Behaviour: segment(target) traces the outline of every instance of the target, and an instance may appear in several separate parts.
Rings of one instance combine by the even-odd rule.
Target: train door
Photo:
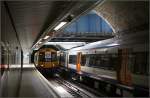
[[[129,53],[130,49],[129,49],[125,48],[127,49],[119,49],[118,52],[118,58],[119,56],[118,60],[119,64],[118,63],[117,74],[117,78],[120,83],[127,85],[131,85],[132,84],[131,77],[131,73],[129,69]]]
[[[81,66],[80,62],[81,64],[81,59],[82,53],[80,52],[77,53],[77,57],[76,68],[77,72],[80,72],[81,70]]]

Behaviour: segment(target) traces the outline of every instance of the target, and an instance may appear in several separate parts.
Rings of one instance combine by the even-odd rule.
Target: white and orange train
[[[148,87],[149,83],[148,81],[149,71],[149,60],[148,55],[149,51],[147,45],[143,44],[125,45],[116,43],[110,39],[102,42],[97,42],[89,44],[84,46],[71,49],[65,52],[67,54],[69,54],[65,56],[65,59],[67,63],[65,63],[65,67],[75,70],[78,72],[84,72],[96,75],[102,77],[116,80],[120,82],[121,84],[130,85],[140,85],[138,86]]]

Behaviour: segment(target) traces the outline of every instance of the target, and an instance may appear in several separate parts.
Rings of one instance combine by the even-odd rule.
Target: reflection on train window
[[[82,55],[81,58],[81,66],[84,66],[86,62],[86,55]]]
[[[90,57],[89,66],[94,67],[96,67],[109,70],[115,70],[115,68],[117,65],[117,57],[118,59],[117,54],[91,54],[89,55]]]
[[[69,58],[69,64],[76,64],[76,55],[70,55]]]
[[[134,53],[134,60],[133,64],[134,62],[133,66],[132,71],[134,74],[141,74],[142,75],[143,74],[148,75],[149,71],[148,73],[149,66],[148,61],[148,53],[146,52],[137,52],[139,53]]]

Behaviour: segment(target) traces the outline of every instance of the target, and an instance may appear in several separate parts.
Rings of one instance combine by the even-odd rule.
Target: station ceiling
[[[139,0],[106,0],[106,1],[102,3],[104,4],[100,4],[93,9],[110,24],[112,28],[115,33],[124,33],[122,32],[129,33],[133,33],[140,30],[140,29],[144,29],[148,27],[149,23],[149,0],[137,1]]]
[[[112,29],[107,22],[98,15],[97,14],[94,10],[92,10],[79,17],[74,21],[73,21],[66,26],[61,30],[57,32],[57,35],[55,32],[55,36],[52,37],[50,41],[51,42],[68,42],[66,41],[71,42],[93,42],[107,39],[112,38],[114,37],[114,33],[113,33]]]
[[[82,2],[82,0],[76,1],[72,0],[64,1],[54,1],[48,0],[50,1],[4,1],[4,6],[6,7],[6,11],[8,14],[9,19],[10,18],[11,22],[7,20],[8,18],[6,18],[5,23],[12,23],[13,26],[19,38],[22,48],[24,52],[28,52],[31,48],[40,38],[47,28],[54,26],[54,24],[58,22],[64,18],[69,14],[73,14],[75,16],[72,18],[75,18],[85,11],[86,10],[91,7],[97,3],[97,0],[90,0],[86,2]],[[107,21],[112,28],[115,33],[117,34],[118,32],[121,33],[125,31],[127,31],[127,33],[133,33],[140,29],[147,27],[149,23],[149,2],[145,1],[133,1],[135,0],[128,1],[124,0],[122,1],[118,1],[106,0],[103,2],[98,4],[100,5],[96,5],[94,9],[97,13],[100,16]],[[95,41],[100,39],[93,38],[92,39],[88,39],[86,40],[91,40]],[[77,36],[75,40],[81,40],[82,38]],[[9,27],[5,27],[6,29],[11,27],[8,26],[10,25],[5,25]],[[8,32],[12,32],[11,29],[6,31]],[[2,19],[3,21],[3,16]]]
[[[87,2],[77,1],[55,1],[48,0],[46,1],[5,1],[3,2],[9,17],[11,20],[11,22],[19,38],[19,40],[21,44],[21,46],[24,52],[29,52],[29,51],[34,43],[35,43],[46,29],[53,25],[57,22],[64,18],[64,16],[68,15],[69,14],[73,14],[74,16],[75,17],[79,15],[90,7],[98,1],[96,0]],[[7,23],[7,20],[4,21]],[[10,32],[12,31],[7,31]]]

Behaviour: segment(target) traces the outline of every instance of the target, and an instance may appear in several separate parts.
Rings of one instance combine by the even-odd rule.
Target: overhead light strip
[[[40,45],[42,42],[39,42]]]
[[[48,39],[49,37],[50,36],[46,36],[42,39]]]
[[[65,25],[67,22],[62,22],[53,29],[56,31]]]

